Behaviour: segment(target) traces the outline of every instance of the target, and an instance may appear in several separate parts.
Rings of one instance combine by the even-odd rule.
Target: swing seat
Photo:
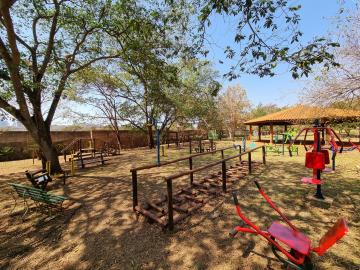
[[[271,236],[283,243],[289,247],[304,255],[308,255],[310,252],[311,241],[307,236],[300,232],[295,231],[287,226],[283,225],[280,223],[275,221],[272,224],[267,231],[268,231]]]
[[[321,180],[314,178],[303,177],[302,179],[301,177],[301,181],[304,183],[309,184],[320,185],[322,184],[322,180]]]
[[[325,167],[325,158],[324,153],[320,152],[308,152],[306,153],[305,164],[306,168],[316,169],[323,170]]]

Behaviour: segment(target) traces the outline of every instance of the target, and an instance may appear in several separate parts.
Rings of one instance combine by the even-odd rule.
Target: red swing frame
[[[330,230],[321,238],[317,247],[311,247],[311,240],[297,229],[271,200],[265,193],[257,181],[253,181],[257,187],[260,194],[279,215],[287,225],[286,226],[278,222],[273,222],[269,229],[265,231],[262,230],[244,216],[242,212],[235,192],[233,193],[233,197],[236,209],[238,215],[249,227],[236,226],[229,234],[233,237],[239,232],[255,234],[259,235],[266,239],[273,248],[273,251],[278,250],[286,256],[289,261],[284,263],[293,263],[299,266],[303,264],[306,257],[309,257],[310,253],[314,252],[321,256],[333,245],[347,233],[349,229],[348,228],[345,219],[340,218]],[[275,240],[277,240],[281,242],[291,249],[288,251]]]

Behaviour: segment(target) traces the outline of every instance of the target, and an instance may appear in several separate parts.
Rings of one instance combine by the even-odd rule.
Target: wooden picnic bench
[[[104,159],[103,152],[96,152],[92,153],[80,153],[76,156],[74,156],[73,160],[78,168],[85,168],[85,165],[90,164],[97,163],[101,163],[99,164],[104,165],[106,160]],[[71,158],[70,161],[72,161]]]
[[[62,206],[64,201],[69,199],[65,196],[55,195],[49,192],[36,188],[15,183],[9,183],[9,184],[21,199],[22,197],[24,204],[24,213],[22,216],[23,220],[25,216],[29,209],[29,205],[27,200],[29,199],[35,203],[36,207],[41,209],[46,208],[52,216],[52,209],[63,211],[63,207]],[[16,208],[17,202],[17,197],[13,194],[12,194],[15,202],[14,206],[11,211],[12,212]]]
[[[43,169],[40,170],[31,172],[27,170],[26,172],[25,170],[25,174],[27,178],[32,184],[35,188],[39,188],[43,190],[45,190],[48,183],[52,181],[52,179],[47,170]]]

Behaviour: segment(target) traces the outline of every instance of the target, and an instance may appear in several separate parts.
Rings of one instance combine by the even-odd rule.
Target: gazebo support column
[[[253,128],[252,124],[251,126],[250,124],[249,131],[249,140],[252,140]]]
[[[286,124],[284,126],[284,132],[287,132],[288,128]]]
[[[258,141],[261,141],[261,127],[259,124],[258,129]]]
[[[273,130],[273,126],[271,123],[270,128],[270,144],[273,144],[273,137],[274,133]]]

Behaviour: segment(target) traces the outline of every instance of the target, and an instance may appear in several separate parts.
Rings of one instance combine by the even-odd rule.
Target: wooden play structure
[[[160,165],[153,165],[153,164],[131,169],[132,177],[133,205],[133,209],[136,213],[144,216],[150,220],[157,223],[163,227],[173,231],[175,224],[183,220],[195,211],[203,206],[214,197],[222,193],[226,193],[228,188],[228,184],[237,181],[247,174],[251,174],[252,170],[260,164],[251,160],[251,156],[254,151],[262,149],[262,155],[264,165],[265,163],[265,147],[261,146],[245,152],[241,152],[241,145],[235,147],[239,150],[238,154],[228,157],[224,157],[224,151],[235,148],[233,146],[208,152],[199,153],[178,159],[161,163]],[[139,205],[138,194],[138,172],[144,170],[176,163],[188,160],[189,164],[189,170],[164,177],[167,189],[167,194],[163,194],[158,200],[146,201]],[[217,153],[221,152],[221,159],[197,168],[193,168],[193,159],[200,156]],[[198,181],[194,182],[194,174],[198,172],[210,169],[221,164],[221,169],[218,173],[212,174]],[[173,190],[173,181],[184,176],[189,176],[189,186],[176,191]],[[236,159],[238,160],[237,165],[227,168],[227,162]],[[248,158],[247,161],[241,160],[246,154]]]

